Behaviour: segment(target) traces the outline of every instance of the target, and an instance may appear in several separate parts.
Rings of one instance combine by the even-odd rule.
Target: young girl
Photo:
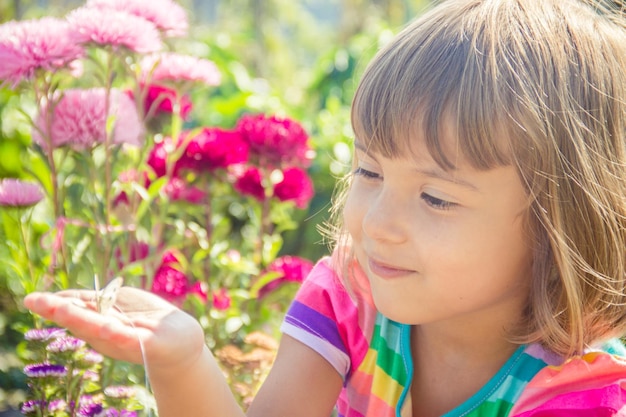
[[[247,414],[254,417],[329,417],[336,402],[340,417],[441,416],[626,416],[626,364],[624,348],[616,338],[626,333],[626,27],[618,3],[571,0],[447,0],[406,28],[377,55],[366,70],[354,100],[355,160],[345,197],[340,203],[343,216],[333,257],[321,260],[300,290],[284,320],[284,335],[273,369]],[[93,291],[71,291],[58,294],[32,294],[25,298],[27,308],[68,328],[108,356],[141,363],[144,354],[160,416],[242,416],[209,350],[204,346],[202,329],[194,319],[154,295],[124,286],[118,295],[117,308],[125,314],[95,312]]]

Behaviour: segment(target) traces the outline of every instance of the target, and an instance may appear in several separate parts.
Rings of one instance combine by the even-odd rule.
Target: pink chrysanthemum
[[[33,140],[44,148],[48,149],[48,138],[54,148],[67,145],[77,149],[89,148],[97,144],[104,143],[106,139],[106,90],[102,88],[96,88],[85,90],[66,90],[63,96],[54,108],[50,129],[46,122],[47,109],[43,108],[36,120],[36,127],[33,131]],[[109,103],[109,115],[115,115],[112,142],[116,144],[127,144],[139,146],[143,137],[143,128],[133,101],[125,94],[119,90],[113,88],[110,92]]]
[[[197,172],[208,172],[246,162],[248,158],[248,145],[243,140],[240,134],[234,131],[217,128],[204,128],[195,136],[188,143],[184,153],[176,163],[175,173],[186,168]]]
[[[225,311],[229,309],[231,305],[232,300],[226,288],[222,288],[212,293],[212,301],[213,307],[217,310],[221,311]]]
[[[163,53],[146,56],[142,61],[140,65],[142,72],[143,79],[152,82],[166,81],[173,82],[186,81],[201,82],[210,86],[218,85],[221,80],[221,75],[217,67],[213,62],[209,60],[188,55],[167,52]]]
[[[179,5],[171,0],[87,0],[86,7],[101,9],[110,9],[127,12],[133,15],[141,17],[151,22],[167,36],[186,36],[188,29],[188,20],[186,11]]]
[[[162,43],[157,27],[151,22],[143,18],[124,11],[109,9],[101,9],[82,7],[71,12],[67,17],[70,26],[73,39],[78,43],[84,44],[93,43],[101,45],[109,45],[115,47],[124,47],[138,53],[146,53],[155,52],[161,49]]]
[[[21,207],[28,207],[36,204],[43,199],[44,195],[39,185],[31,182],[27,182],[16,179],[4,179],[0,181],[0,206]]]
[[[49,17],[35,20],[18,21],[10,21],[0,26],[0,80],[5,80],[14,86],[25,80],[31,79],[38,69],[53,71],[73,61],[82,56],[84,50],[70,37],[70,28],[66,21]]]

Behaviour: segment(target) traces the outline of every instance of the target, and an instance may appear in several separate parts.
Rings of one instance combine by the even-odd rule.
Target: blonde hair
[[[525,320],[510,336],[515,343],[540,342],[556,353],[567,355],[579,353],[587,346],[626,331],[626,29],[617,3],[570,0],[448,0],[409,25],[375,57],[365,71],[354,98],[352,120],[355,135],[373,150],[387,157],[398,157],[409,148],[412,138],[423,137],[432,156],[444,169],[454,169],[454,162],[445,154],[441,139],[444,119],[455,127],[456,146],[473,167],[483,170],[506,165],[515,165],[530,197],[526,221],[534,252],[533,276]],[[336,199],[336,213],[342,208],[343,198]]]

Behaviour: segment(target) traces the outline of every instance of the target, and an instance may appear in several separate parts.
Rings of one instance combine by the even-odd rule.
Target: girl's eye
[[[456,206],[456,203],[444,200],[433,196],[426,193],[421,193],[421,197],[427,204],[435,209],[442,210],[448,210]]]
[[[354,175],[357,175],[362,176],[366,178],[373,179],[378,179],[382,177],[378,174],[372,171],[370,171],[360,167],[357,167],[354,171]]]

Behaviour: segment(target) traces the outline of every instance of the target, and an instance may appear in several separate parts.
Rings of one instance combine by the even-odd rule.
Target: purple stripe
[[[347,351],[341,338],[336,322],[312,308],[296,300],[292,302],[285,318],[285,322],[302,329],[315,336],[330,343],[339,350],[347,354]]]

